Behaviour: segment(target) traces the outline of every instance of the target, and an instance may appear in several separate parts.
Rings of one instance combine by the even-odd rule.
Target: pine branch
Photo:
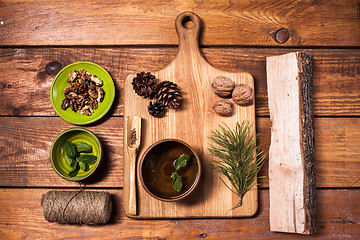
[[[242,199],[246,192],[256,185],[255,181],[258,173],[262,167],[265,156],[258,145],[256,147],[256,140],[259,135],[251,134],[250,131],[253,125],[245,121],[240,124],[237,122],[234,130],[232,130],[225,124],[219,126],[220,130],[212,131],[209,139],[216,145],[211,145],[208,149],[211,155],[221,159],[219,160],[214,160],[212,164],[216,170],[225,176],[230,182],[232,186],[228,186],[222,178],[220,178],[227,188],[228,188],[239,197],[239,203],[230,210],[236,209],[242,205]]]

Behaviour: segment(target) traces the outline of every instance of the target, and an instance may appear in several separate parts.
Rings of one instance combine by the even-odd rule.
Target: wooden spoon
[[[137,202],[136,195],[136,164],[138,148],[139,148],[141,140],[141,118],[137,116],[128,116],[125,120],[125,136],[126,148],[129,155],[130,168],[129,179],[130,190],[129,194],[128,209],[128,213],[132,215],[137,215],[137,210],[136,206]]]

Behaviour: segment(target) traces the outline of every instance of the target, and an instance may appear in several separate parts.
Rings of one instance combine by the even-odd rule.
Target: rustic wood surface
[[[0,117],[0,186],[15,187],[63,187],[67,186],[78,187],[77,183],[69,182],[59,177],[53,170],[50,164],[50,157],[49,153],[51,145],[56,136],[64,130],[75,126],[57,117]],[[360,133],[360,118],[315,118],[316,172],[317,187],[323,188],[360,187],[360,182],[352,186],[360,174],[359,162],[360,148],[358,141]],[[123,187],[123,117],[111,117],[107,115],[100,124],[85,127],[94,132],[101,140],[105,149],[104,162],[94,174],[94,179],[84,182],[89,187],[109,188],[114,187],[119,188]],[[256,121],[257,131],[260,135],[258,142],[267,155],[270,143],[270,121],[268,117],[258,117]],[[261,188],[268,188],[268,155],[259,175],[267,177],[259,180]]]
[[[112,47],[108,48],[94,47],[74,47],[72,48],[0,48],[0,99],[7,99],[0,101],[0,115],[9,116],[57,116],[51,105],[49,95],[51,82],[59,70],[69,64],[78,61],[90,61],[100,65],[108,71],[114,80],[116,88],[116,95],[115,102],[111,110],[112,115],[123,116],[123,91],[125,78],[130,74],[142,71],[149,71],[153,72],[162,69],[176,57],[177,48],[172,47],[158,48],[130,47],[118,48]],[[254,77],[256,100],[256,116],[269,116],[268,109],[266,78],[266,57],[300,50],[311,53],[314,57],[315,62],[314,73],[314,110],[316,116],[360,116],[360,82],[358,78],[360,71],[360,49],[287,49],[265,48],[221,48],[201,48],[203,55],[208,62],[220,70],[236,72],[247,71]]]
[[[28,1],[20,0],[16,1],[4,0],[0,6],[2,10],[0,14],[2,23],[0,27],[0,41],[5,45],[109,45],[178,44],[174,26],[175,19],[181,12],[192,11],[198,14],[204,23],[204,29],[201,44],[208,45],[258,45],[275,46],[280,44],[275,41],[276,32],[281,29],[287,29],[290,36],[289,40],[285,42],[285,46],[358,46],[360,42],[360,24],[358,4],[357,0],[330,1],[324,0],[313,1],[287,0],[281,2],[264,0],[256,1],[246,0],[241,2],[224,0],[199,3],[193,0],[177,1],[171,1],[163,0],[150,2],[133,0],[109,1],[105,4],[101,1],[75,2],[70,0],[62,1]]]
[[[108,190],[112,195],[112,199],[115,205],[110,223],[104,226],[90,226],[64,225],[53,223],[49,223],[43,218],[40,203],[41,195],[52,189],[15,189],[2,188],[0,192],[0,220],[1,224],[0,239],[51,239],[55,238],[62,239],[167,239],[252,239],[286,239],[305,239],[303,235],[269,232],[269,195],[268,190],[259,190],[259,210],[255,217],[251,218],[226,219],[178,220],[136,220],[125,217],[123,209],[123,191],[119,189]],[[317,193],[317,221],[318,231],[313,235],[307,236],[306,239],[359,239],[360,204],[358,200],[360,196],[360,191],[356,189],[319,189]]]
[[[203,26],[200,41],[201,51],[207,61],[218,69],[235,72],[248,72],[254,77],[256,97],[256,127],[260,136],[258,142],[267,154],[270,142],[270,126],[267,93],[265,61],[266,57],[297,51],[310,52],[314,57],[314,99],[317,196],[317,233],[306,238],[327,239],[360,239],[360,182],[353,184],[360,176],[360,146],[359,141],[360,127],[360,33],[359,0],[329,1],[324,0],[310,1],[233,1],[121,1],[15,1],[5,0],[0,2],[0,227],[0,239],[51,239],[55,238],[128,239],[299,239],[305,236],[270,232],[268,179],[261,179],[259,189],[259,211],[254,217],[235,219],[153,220],[136,220],[125,217],[123,202],[123,142],[124,82],[127,75],[143,70],[154,72],[165,67],[176,55],[178,42],[174,24],[175,17],[183,11],[193,11],[201,17]],[[115,206],[111,224],[95,227],[49,223],[43,217],[40,203],[41,195],[52,189],[79,189],[79,184],[63,180],[52,170],[49,159],[49,150],[52,142],[60,132],[74,126],[57,117],[51,106],[49,96],[51,82],[58,71],[68,64],[81,60],[95,62],[109,71],[116,85],[116,97],[112,109],[102,120],[85,128],[92,130],[100,137],[106,151],[104,162],[93,177],[85,182],[87,188],[95,190],[106,190],[112,193]],[[267,159],[259,175],[268,175]]]

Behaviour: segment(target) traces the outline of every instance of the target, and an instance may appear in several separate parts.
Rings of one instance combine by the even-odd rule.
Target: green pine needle
[[[208,138],[216,145],[211,145],[208,149],[211,155],[220,159],[218,160],[214,160],[212,164],[216,170],[225,176],[230,182],[232,186],[228,186],[222,178],[220,178],[227,188],[229,189],[239,197],[239,203],[234,207],[231,210],[235,209],[241,206],[243,197],[247,191],[257,184],[255,184],[256,177],[262,166],[265,156],[262,150],[260,153],[260,147],[255,145],[258,135],[253,135],[250,131],[253,125],[248,122],[244,121],[240,125],[237,121],[235,130],[231,130],[226,124],[220,125],[219,124],[220,130],[211,131],[211,136]]]
[[[352,184],[353,185],[354,185],[360,181],[360,178]]]

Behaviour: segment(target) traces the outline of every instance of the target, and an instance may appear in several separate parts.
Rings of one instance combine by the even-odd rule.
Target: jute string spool
[[[110,193],[106,192],[82,191],[50,191],[42,195],[41,204],[43,208],[43,213],[46,220],[50,222],[66,223],[71,224],[86,224],[88,225],[103,224],[107,223],[110,218],[112,210],[112,202]]]

